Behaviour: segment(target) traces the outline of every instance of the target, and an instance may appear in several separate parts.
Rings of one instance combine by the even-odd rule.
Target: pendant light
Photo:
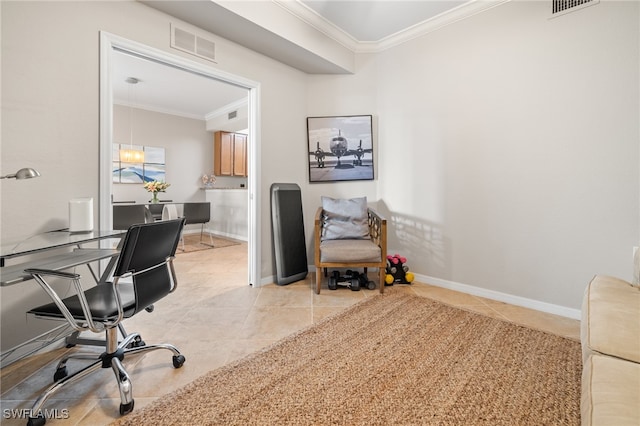
[[[130,140],[129,149],[125,149],[121,148],[119,152],[120,162],[137,163],[144,163],[144,151],[142,150],[133,149],[133,107],[131,97],[131,93],[134,89],[134,85],[139,82],[138,78],[130,77],[125,80],[130,85],[129,90],[129,110]]]

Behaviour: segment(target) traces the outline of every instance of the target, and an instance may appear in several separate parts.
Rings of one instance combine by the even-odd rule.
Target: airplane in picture
[[[318,168],[325,168],[325,156],[336,156],[338,161],[335,168],[349,168],[355,166],[362,166],[362,158],[365,153],[371,153],[373,149],[362,149],[362,140],[360,140],[359,145],[357,149],[349,149],[347,139],[341,135],[341,131],[339,129],[339,135],[332,138],[330,142],[330,152],[327,152],[320,148],[320,142],[317,142],[317,149],[309,154],[314,155],[318,164]],[[343,165],[341,162],[341,157],[344,157],[352,155],[357,158],[353,161],[353,165]]]
[[[317,147],[316,151],[312,152],[310,152],[310,155],[314,155],[318,164],[318,168],[324,168],[325,164],[324,159],[327,154],[320,148],[319,143],[321,142],[317,141]]]
[[[363,157],[365,153],[372,153],[372,149],[363,149],[362,146],[362,140],[360,140],[359,145],[357,149],[353,151],[351,151],[352,153],[356,158],[356,160],[354,160],[354,165],[362,166],[362,157]]]

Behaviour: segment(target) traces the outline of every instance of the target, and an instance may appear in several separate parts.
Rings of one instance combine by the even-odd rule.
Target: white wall
[[[308,164],[305,163],[303,178],[298,182],[301,186],[305,220],[305,233],[308,243],[307,255],[310,264],[313,264],[314,253],[313,238],[313,220],[317,209],[321,204],[321,197],[346,198],[366,196],[369,204],[375,207],[380,197],[377,190],[380,179],[379,130],[379,115],[377,111],[377,93],[375,69],[371,67],[371,59],[366,55],[356,56],[356,75],[317,75],[308,77],[307,100],[308,116],[313,117],[329,116],[372,115],[374,162],[374,181],[359,181],[319,183],[309,183],[308,174]],[[305,129],[303,137],[304,144],[308,143]]]
[[[605,2],[549,21],[546,2],[511,2],[377,55],[380,191],[392,222],[389,245],[409,259],[409,267],[419,274],[579,310],[583,289],[594,274],[606,274],[631,279],[631,254],[640,237],[639,114],[639,15],[637,2]]]
[[[159,199],[171,199],[175,202],[196,201],[205,201],[205,195],[202,189],[201,175],[210,173],[213,168],[213,133],[206,131],[205,126],[205,121],[138,109],[134,109],[133,113],[134,129],[134,145],[161,147],[165,149],[166,173],[165,181],[171,184],[165,193],[160,193]],[[130,200],[139,203],[146,203],[153,197],[144,189],[142,184],[117,184],[113,183],[112,190],[114,201]],[[129,143],[130,136],[129,127],[129,107],[114,105],[113,131],[115,143]]]
[[[640,242],[639,105],[639,11],[637,2],[607,2],[550,20],[546,2],[510,2],[378,54],[359,55],[355,76],[309,76],[309,114],[374,113],[377,188],[366,185],[313,187],[306,190],[312,201],[323,191],[345,195],[374,192],[380,200],[378,207],[389,219],[389,251],[406,255],[411,270],[437,284],[468,289],[470,285],[481,293],[579,310],[583,289],[594,274],[608,274],[631,279],[631,248]]]

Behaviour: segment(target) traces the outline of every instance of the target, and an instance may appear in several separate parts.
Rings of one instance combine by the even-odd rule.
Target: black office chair
[[[58,363],[54,377],[54,382],[35,402],[30,412],[34,417],[29,418],[28,425],[44,425],[46,421],[41,410],[46,400],[62,388],[81,379],[99,368],[112,368],[118,382],[121,401],[120,411],[122,415],[132,412],[134,405],[130,377],[121,363],[126,355],[161,349],[173,352],[173,366],[180,369],[186,358],[171,344],[145,345],[137,332],[128,335],[118,344],[118,326],[123,319],[131,317],[174,291],[177,285],[173,261],[184,222],[183,218],[175,220],[133,225],[128,229],[113,275],[113,282],[105,282],[84,290],[81,283],[79,274],[39,269],[26,269],[55,302],[32,309],[28,312],[40,318],[66,320],[77,331],[91,330],[96,333],[106,332],[106,351],[100,355],[89,352],[70,354]],[[62,299],[45,280],[45,276],[71,280],[76,295]],[[70,358],[93,359],[93,363],[70,375],[65,364]]]
[[[150,212],[145,205],[141,204],[135,205],[113,205],[113,230],[127,230],[131,225],[136,224],[152,222],[154,220]]]
[[[204,225],[210,221],[210,202],[190,202],[188,203],[184,203],[183,210],[183,215],[186,220],[186,225],[193,224],[201,224],[200,243],[202,243],[202,239],[204,231]],[[213,240],[210,232],[209,231],[210,245],[213,246]]]

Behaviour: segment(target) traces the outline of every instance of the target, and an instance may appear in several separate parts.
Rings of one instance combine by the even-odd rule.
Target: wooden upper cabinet
[[[214,133],[214,174],[218,176],[232,176],[233,170],[233,159],[232,155],[233,145],[233,133],[221,132],[219,131]]]
[[[238,133],[219,131],[214,133],[214,174],[218,176],[247,176],[247,135]]]
[[[243,134],[236,133],[234,136],[233,161],[233,176],[247,176],[247,136]]]

